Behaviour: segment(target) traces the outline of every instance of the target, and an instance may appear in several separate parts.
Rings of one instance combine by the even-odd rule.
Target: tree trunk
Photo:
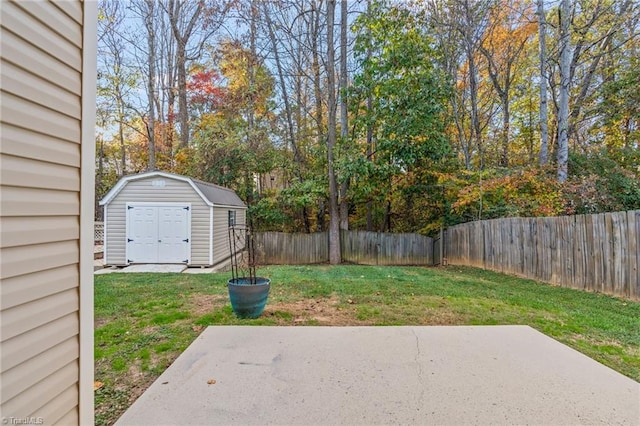
[[[546,18],[544,10],[544,0],[538,0],[538,35],[540,58],[540,159],[540,165],[543,166],[547,164],[549,153],[549,128],[547,124],[547,57],[546,34]]]
[[[546,18],[544,8],[544,0],[537,0],[537,12],[539,23],[539,51],[540,73],[540,105],[539,114],[540,136],[541,140],[540,145],[539,162],[541,166],[546,165],[548,160],[548,128],[547,83],[547,79],[546,67],[547,63],[546,50]]]
[[[341,140],[342,144],[346,144],[348,136],[348,122],[347,99],[347,87],[348,83],[347,76],[347,32],[348,28],[347,17],[347,0],[341,0],[341,7],[340,42],[340,77],[339,81],[340,93],[340,112]],[[340,230],[349,230],[349,207],[347,197],[347,193],[351,182],[347,179],[341,184],[340,191],[340,203],[339,207],[340,213]]]
[[[254,62],[257,56],[256,43],[256,9],[255,0],[251,0],[250,5],[250,57],[247,62],[248,67],[249,87],[249,109],[247,117],[247,123],[249,138],[249,140],[254,126],[255,92],[255,77]]]
[[[118,136],[120,141],[121,151],[121,162],[122,176],[126,175],[126,147],[124,137],[124,123],[123,100],[120,98],[118,102]]]
[[[366,144],[366,153],[368,161],[373,161],[373,127],[371,123],[367,123]],[[373,207],[373,203],[370,198],[367,202],[367,231],[373,231],[373,215],[372,211]],[[367,111],[371,111],[373,102],[372,96],[370,93],[367,98]],[[370,49],[367,54],[370,55]]]
[[[373,144],[373,134],[374,130],[372,124],[369,120],[367,123],[366,140],[366,151],[367,161],[372,162],[374,149]],[[373,202],[370,198],[366,204],[366,230],[370,232],[373,231]],[[370,113],[373,107],[373,95],[369,89],[366,104],[367,112]],[[367,6],[366,13],[370,16],[371,6],[371,0],[367,0]],[[367,47],[367,51],[366,55],[367,61],[371,59],[371,47]]]
[[[320,12],[316,7],[315,0],[311,1],[312,18],[313,26],[311,43],[312,65],[314,80],[315,114],[315,118],[317,129],[317,139],[319,147],[323,142],[324,135],[323,122],[323,112],[321,82],[321,77],[319,57],[319,49],[318,42],[320,22]]]
[[[340,232],[339,223],[338,191],[337,182],[334,167],[334,149],[336,145],[336,107],[335,84],[335,71],[334,36],[333,38],[334,26],[335,0],[327,0],[327,81],[328,103],[328,114],[327,159],[329,186],[329,213],[330,217],[329,230],[329,260],[331,265],[341,264]]]
[[[470,49],[467,53],[468,57],[470,86],[470,91],[472,130],[473,138],[477,147],[480,160],[480,169],[484,169],[484,149],[481,136],[480,120],[478,110],[478,102],[477,98],[478,92],[478,78],[476,64],[475,66],[474,52]]]
[[[156,170],[155,157],[155,110],[154,106],[155,100],[154,90],[155,84],[156,50],[154,20],[154,10],[155,0],[146,0],[148,10],[148,14],[145,18],[145,22],[148,38],[148,80],[147,84],[148,110],[148,121],[147,125],[148,139],[148,170]]]
[[[250,53],[247,59],[248,87],[249,97],[248,102],[247,121],[246,144],[247,150],[256,151],[254,132],[255,116],[255,68],[254,63],[257,56],[256,45],[256,18],[255,13],[256,9],[255,0],[251,0],[249,5],[250,11]],[[246,205],[251,206],[254,200],[254,176],[248,166],[245,171],[245,187]]]
[[[560,79],[559,100],[558,123],[558,141],[557,164],[557,171],[558,181],[562,183],[566,181],[568,176],[568,131],[569,103],[570,73],[570,60],[571,62],[569,36],[570,10],[569,0],[561,0],[560,7]]]
[[[178,117],[178,121],[180,125],[180,142],[179,147],[180,149],[188,147],[189,143],[188,115],[186,89],[186,46],[179,41],[176,53],[177,78],[178,90],[178,109],[179,113]]]
[[[508,93],[508,87],[501,98],[503,113],[502,145],[502,151],[500,163],[502,167],[509,167],[509,141],[510,119],[510,115]]]

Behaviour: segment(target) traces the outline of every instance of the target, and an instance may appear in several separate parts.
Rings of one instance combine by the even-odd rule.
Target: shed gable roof
[[[224,206],[246,208],[246,206],[234,191],[228,188],[190,178],[190,177],[159,171],[152,171],[123,177],[118,182],[105,196],[100,202],[100,205],[105,205],[112,201],[117,195],[129,182],[157,176],[187,182],[208,206]]]

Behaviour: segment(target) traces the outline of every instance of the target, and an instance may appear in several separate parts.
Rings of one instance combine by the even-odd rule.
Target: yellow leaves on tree
[[[485,219],[508,216],[554,216],[564,212],[562,189],[552,175],[547,175],[543,169],[531,168],[511,175],[496,177],[472,183],[459,191],[457,200],[452,206],[452,213],[471,219]]]

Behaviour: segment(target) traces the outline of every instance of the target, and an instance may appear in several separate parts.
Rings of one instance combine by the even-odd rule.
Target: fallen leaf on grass
[[[211,385],[216,383],[216,380],[215,379],[211,379],[207,381],[207,384]]]
[[[200,332],[204,329],[204,326],[194,325],[193,327],[192,325],[192,330],[195,332],[199,333]]]
[[[94,381],[94,391],[95,391],[103,387],[104,386],[104,382]]]

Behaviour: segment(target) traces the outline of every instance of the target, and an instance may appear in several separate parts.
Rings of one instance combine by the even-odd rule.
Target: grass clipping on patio
[[[442,268],[346,266],[278,266],[260,268],[258,274],[271,278],[272,285],[266,309],[260,318],[252,320],[235,318],[229,303],[226,286],[229,274],[110,274],[95,276],[95,380],[101,384],[95,391],[96,425],[111,425],[188,346],[207,325],[327,326],[372,325],[481,325],[514,324],[529,325],[635,380],[640,380],[640,303],[548,285],[479,269],[453,266]]]

